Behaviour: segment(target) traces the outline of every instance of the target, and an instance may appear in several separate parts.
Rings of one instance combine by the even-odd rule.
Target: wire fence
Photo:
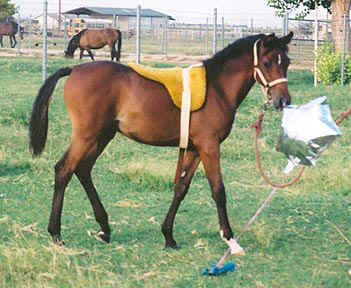
[[[217,51],[222,49],[230,43],[240,38],[259,33],[271,33],[282,34],[282,28],[274,28],[251,25],[240,25],[228,24],[224,17],[218,17],[214,12],[213,15],[197,19],[201,23],[188,23],[168,21],[168,19],[162,19],[161,23],[148,26],[140,25],[140,55],[166,55],[205,56],[214,54]],[[44,41],[44,25],[40,25],[27,18],[17,18],[19,24],[24,27],[24,38],[17,47],[19,54],[29,52],[40,52],[45,44]],[[61,31],[57,29],[57,26],[47,23],[46,27],[47,35],[47,44],[49,57],[52,55],[59,54],[63,55],[63,51],[67,46],[70,37],[68,29],[68,21],[64,21]],[[122,54],[127,55],[134,55],[136,59],[137,48],[136,41],[137,39],[136,26],[130,26],[128,30],[122,30],[123,40]],[[106,57],[109,52],[106,48],[101,50],[95,50],[98,56]],[[114,27],[113,19],[111,17],[110,22],[105,23],[102,27]],[[9,43],[5,40],[3,44],[9,48]]]
[[[208,13],[193,17],[191,23],[180,21],[169,21],[167,16],[153,24],[146,25],[142,18],[130,22],[127,29],[122,30],[122,60],[141,62],[153,55],[162,56],[165,60],[177,57],[191,57],[195,61],[209,56],[222,49],[230,43],[240,38],[259,33],[274,33],[278,35],[287,34],[289,30],[294,32],[294,37],[291,43],[289,55],[293,62],[308,62],[312,63],[315,59],[316,48],[326,42],[331,40],[331,22],[323,19],[297,19],[285,17],[281,22],[281,26],[270,27],[249,17],[246,25],[236,25],[229,16],[218,16],[217,8]],[[47,1],[43,1],[43,20],[41,24],[31,18],[16,18],[20,25],[24,27],[24,37],[22,41],[18,36],[17,55],[30,54],[34,56],[43,56],[43,68],[50,57],[62,57],[67,46],[70,36],[68,23],[70,19],[65,17],[61,26],[54,22],[48,22]],[[120,28],[118,23],[111,16],[110,20],[105,18],[103,23],[91,23],[89,27],[111,27]],[[111,57],[108,48],[95,50],[94,54],[98,59]],[[4,45],[9,47],[9,41],[4,40]],[[347,51],[343,51],[343,60]],[[138,6],[137,10],[142,8]]]

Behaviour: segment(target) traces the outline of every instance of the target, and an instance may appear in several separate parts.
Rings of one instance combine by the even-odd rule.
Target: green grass
[[[109,216],[113,232],[111,244],[106,244],[94,237],[98,227],[85,193],[75,177],[66,190],[62,221],[62,233],[66,246],[58,247],[52,244],[46,229],[50,212],[54,181],[54,166],[69,144],[71,130],[62,95],[64,81],[59,81],[50,109],[49,135],[45,151],[39,159],[32,159],[28,149],[28,121],[34,99],[41,83],[41,65],[38,60],[1,58],[0,66],[0,92],[0,287],[253,287],[351,287],[351,278],[347,272],[351,267],[351,231],[350,218],[351,208],[350,151],[351,119],[345,120],[341,126],[344,136],[336,141],[320,158],[315,168],[308,168],[297,185],[280,190],[247,232],[242,235],[239,242],[247,251],[246,257],[228,257],[236,262],[237,272],[214,278],[200,276],[201,269],[209,267],[209,262],[218,260],[227,248],[219,236],[216,208],[202,167],[195,174],[191,188],[176,217],[174,236],[183,249],[174,251],[165,249],[160,227],[173,196],[172,182],[176,166],[177,149],[153,147],[136,143],[120,135],[115,138],[95,165],[93,178]],[[221,165],[227,193],[227,207],[233,230],[238,234],[271,190],[261,179],[257,171],[252,147],[253,133],[248,127],[256,119],[263,101],[261,91],[256,84],[241,106],[231,134],[221,147]],[[327,95],[335,118],[350,105],[350,86],[314,87],[310,71],[289,71],[289,89],[295,104],[301,104],[321,95]],[[286,161],[274,148],[278,136],[280,113],[269,110],[264,121],[264,130],[259,142],[264,166],[270,176],[277,182]],[[49,60],[49,72],[76,62],[65,60]]]

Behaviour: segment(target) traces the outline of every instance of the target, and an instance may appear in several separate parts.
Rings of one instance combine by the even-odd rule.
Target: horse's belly
[[[118,122],[118,128],[121,133],[126,136],[139,142],[152,145],[161,146],[177,146],[179,143],[179,125],[173,122],[169,119],[159,119],[159,117],[150,115],[150,117],[144,114],[142,115],[132,113],[128,113],[128,115],[121,115],[116,118]]]

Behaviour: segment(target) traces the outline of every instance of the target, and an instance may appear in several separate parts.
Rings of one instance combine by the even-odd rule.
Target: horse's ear
[[[271,33],[273,34],[270,34],[264,37],[263,40],[263,45],[265,46],[269,46],[276,38],[275,33]]]
[[[280,41],[286,45],[290,43],[290,42],[293,37],[293,33],[292,30],[289,34],[280,38]]]

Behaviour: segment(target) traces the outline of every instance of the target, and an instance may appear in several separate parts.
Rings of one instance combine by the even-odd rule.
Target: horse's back
[[[67,80],[65,86],[65,103],[72,122],[73,129],[82,129],[87,131],[83,133],[96,133],[103,128],[105,124],[113,121],[117,121],[119,131],[128,137],[138,141],[155,145],[177,145],[179,133],[179,109],[175,107],[163,85],[140,76],[129,67],[121,64],[107,61],[98,61],[82,64],[74,67],[71,74]],[[93,131],[90,127],[94,127]]]
[[[86,49],[98,49],[103,47],[108,44],[111,44],[116,41],[116,37],[114,32],[112,31],[115,29],[86,29],[84,32],[83,30],[79,40],[79,44],[81,48]]]
[[[17,33],[17,27],[10,22],[0,22],[0,35],[12,35]]]

